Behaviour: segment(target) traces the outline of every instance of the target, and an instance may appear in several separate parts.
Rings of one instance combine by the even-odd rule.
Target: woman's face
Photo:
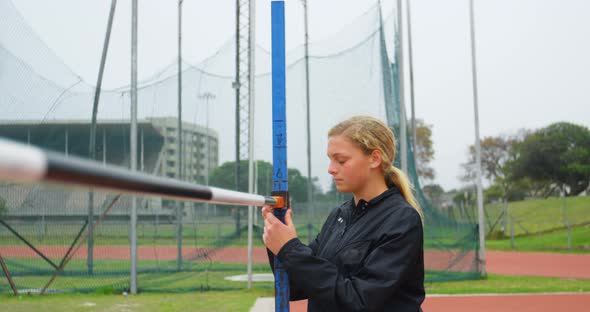
[[[333,176],[334,182],[339,192],[352,193],[356,193],[366,185],[371,172],[371,168],[374,168],[374,162],[371,155],[365,155],[361,149],[346,137],[341,135],[330,136],[328,140],[327,152],[330,162],[328,169],[329,174]]]

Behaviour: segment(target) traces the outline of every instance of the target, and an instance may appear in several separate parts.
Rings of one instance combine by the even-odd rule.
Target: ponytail
[[[414,196],[412,192],[413,187],[406,175],[403,171],[399,169],[394,166],[391,166],[385,170],[384,174],[387,187],[390,188],[396,186],[399,190],[402,195],[409,204],[417,211],[423,221],[423,212],[419,204]]]

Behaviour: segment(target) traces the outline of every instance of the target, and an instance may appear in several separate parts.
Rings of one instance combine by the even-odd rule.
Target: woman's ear
[[[371,162],[370,167],[373,168],[377,168],[381,166],[382,160],[382,155],[381,151],[377,150],[373,150],[370,156],[370,160]]]

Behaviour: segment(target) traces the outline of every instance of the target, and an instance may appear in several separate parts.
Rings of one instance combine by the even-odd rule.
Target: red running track
[[[471,312],[475,311],[480,312],[509,312],[513,311],[524,312],[587,311],[590,309],[590,293],[582,293],[580,294],[544,294],[510,295],[491,295],[469,296],[438,296],[428,297],[422,306],[424,311],[431,312]]]
[[[555,294],[536,294],[468,295],[438,295],[428,296],[422,306],[423,311],[428,312],[510,312],[514,311],[523,312],[590,311],[590,293],[581,293],[577,294],[567,293],[565,294],[557,293]],[[303,312],[307,311],[307,300],[290,302],[290,312]]]
[[[590,311],[590,294],[551,294],[456,296],[428,296],[423,305],[424,312],[462,312],[466,311],[489,312],[507,312],[511,311],[526,312],[585,311]],[[487,272],[493,274],[542,276],[568,278],[590,279],[590,255],[553,254],[549,253],[491,252],[486,252]],[[210,250],[206,257],[212,261],[246,263],[247,258],[247,249],[242,247],[228,247],[216,250]],[[138,251],[138,259],[176,260],[176,247],[170,246],[139,246]],[[110,259],[129,259],[129,246],[96,246],[95,251],[95,258]],[[0,246],[0,252],[5,258],[18,257],[40,257],[29,248],[21,246]],[[51,258],[62,258],[68,248],[64,246],[39,246],[40,250]],[[453,257],[452,253],[438,252],[431,252],[426,254],[426,267],[438,267],[437,258]],[[202,248],[184,248],[183,253],[185,259],[189,260],[201,258],[206,250]],[[255,263],[263,263],[267,261],[265,248],[254,248],[253,255]],[[306,311],[307,301],[299,301],[291,303],[292,311],[298,312]],[[78,258],[86,258],[86,248],[80,248],[73,257]],[[461,268],[470,267],[467,261]]]
[[[428,296],[422,306],[423,311],[428,312],[513,312],[511,311],[526,312],[587,311],[590,309],[590,293],[582,293],[580,294],[544,294],[510,295],[475,295],[463,296],[459,295],[447,296]],[[303,312],[307,311],[307,300],[292,302],[290,306],[292,312]]]
[[[486,252],[487,272],[492,274],[509,275],[521,275],[568,278],[579,279],[590,279],[590,254],[581,255],[577,254],[532,253],[516,252]],[[590,311],[590,306],[587,310]]]

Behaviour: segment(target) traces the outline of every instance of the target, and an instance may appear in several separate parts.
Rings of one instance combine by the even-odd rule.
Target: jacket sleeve
[[[414,270],[422,248],[422,223],[418,214],[414,211],[400,216],[395,229],[389,231],[378,240],[376,244],[368,254],[359,269],[347,276],[341,274],[335,264],[312,253],[312,249],[304,245],[297,239],[293,239],[284,245],[277,256],[287,270],[290,280],[290,284],[299,291],[302,297],[312,299],[327,309],[337,307],[339,311],[382,311],[384,303],[399,287],[405,280],[408,272]]]
[[[306,292],[299,288],[297,284],[294,284],[291,278],[289,278],[289,288],[290,300],[293,301],[299,300],[308,299]],[[318,243],[319,245],[319,234],[306,248],[305,252],[309,252],[309,255],[312,256],[316,254]],[[267,247],[267,253],[269,261],[270,266],[274,275],[274,260],[275,256]]]

